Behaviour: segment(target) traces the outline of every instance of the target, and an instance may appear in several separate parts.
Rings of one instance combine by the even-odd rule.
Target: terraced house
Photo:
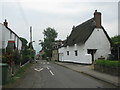
[[[96,11],[95,9],[94,16],[94,17],[90,19],[75,27],[75,25],[72,29],[71,33],[67,38],[64,43],[63,47],[61,48],[59,48],[59,61],[74,62],[78,63],[91,64],[93,63],[93,61],[99,58],[104,58],[106,59],[109,55],[110,53],[111,55],[111,40],[101,23],[102,22],[101,19],[101,13]]]

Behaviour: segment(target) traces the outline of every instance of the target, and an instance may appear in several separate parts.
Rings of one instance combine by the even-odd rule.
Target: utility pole
[[[30,42],[32,46],[32,26],[30,26]]]
[[[30,50],[32,50],[32,26],[30,26],[30,41],[29,46],[30,44]],[[30,51],[30,55],[32,55],[32,53],[34,52]],[[33,60],[30,60],[31,63]]]

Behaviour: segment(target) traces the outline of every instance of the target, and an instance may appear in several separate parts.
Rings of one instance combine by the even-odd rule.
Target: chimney
[[[8,27],[8,23],[6,19],[5,18],[4,26],[7,27]]]
[[[94,15],[94,19],[96,24],[96,28],[101,28],[101,13],[99,12],[96,11],[98,10],[95,10]]]

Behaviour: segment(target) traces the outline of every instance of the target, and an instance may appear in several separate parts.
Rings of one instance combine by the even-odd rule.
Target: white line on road
[[[42,68],[38,71],[42,71],[44,69]]]
[[[49,70],[49,67],[46,68]]]
[[[52,75],[54,75],[54,73],[50,70],[49,70]]]
[[[43,68],[39,69],[34,68],[34,70],[38,71],[39,72],[43,70]]]

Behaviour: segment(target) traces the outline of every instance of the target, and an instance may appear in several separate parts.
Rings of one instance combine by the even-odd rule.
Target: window
[[[67,51],[67,55],[69,55],[69,51]]]
[[[76,49],[75,52],[75,56],[78,56],[78,53]]]

